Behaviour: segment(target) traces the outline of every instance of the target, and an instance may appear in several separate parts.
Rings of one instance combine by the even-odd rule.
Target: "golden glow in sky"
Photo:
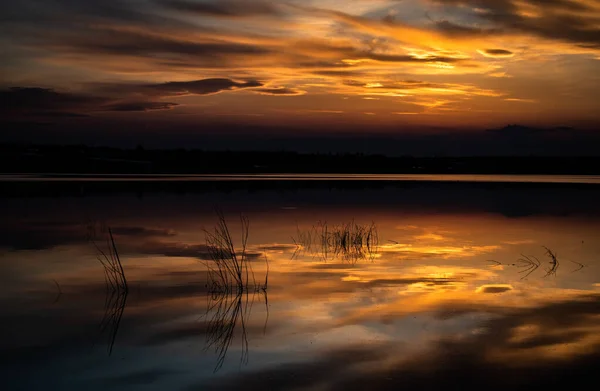
[[[2,116],[80,117],[145,116],[189,123],[226,116],[242,122],[276,124],[293,118],[299,124],[355,123],[392,125],[501,126],[511,122],[550,126],[562,125],[592,127],[597,124],[600,77],[600,1],[596,0],[319,0],[120,0],[79,2],[68,0],[47,1],[26,0],[0,6],[2,12],[0,45],[5,59],[0,67],[2,89]]]

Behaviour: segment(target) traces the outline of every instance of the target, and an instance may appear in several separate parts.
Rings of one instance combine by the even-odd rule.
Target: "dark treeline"
[[[152,150],[139,147],[135,149],[124,149],[75,145],[67,146],[0,144],[0,172],[9,173],[154,174],[253,173],[447,173],[496,174],[600,174],[600,157],[527,157],[517,156],[495,157],[390,157],[379,155],[349,154],[303,154],[285,151],[279,152],[210,151],[183,149]]]

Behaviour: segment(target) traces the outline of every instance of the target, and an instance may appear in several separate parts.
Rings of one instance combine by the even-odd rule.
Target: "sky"
[[[16,133],[34,126],[48,129],[88,129],[89,134],[119,127],[137,136],[169,129],[178,134],[208,133],[215,129],[232,129],[250,134],[264,128],[279,134],[316,134],[349,131],[361,134],[403,134],[468,131],[502,128],[510,123],[543,129],[561,127],[594,130],[600,122],[600,0],[137,0],[24,0],[0,4],[0,49],[4,56],[0,68],[0,116]]]

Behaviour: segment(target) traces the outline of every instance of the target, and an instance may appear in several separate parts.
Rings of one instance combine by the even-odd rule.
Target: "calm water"
[[[600,185],[421,182],[417,183],[352,181],[342,184],[249,185],[242,181],[229,185],[170,189],[77,187],[62,191],[59,184],[10,191],[17,184],[4,183],[0,209],[0,373],[4,390],[201,390],[222,389],[295,390],[414,389],[529,389],[552,385],[576,387],[595,383],[600,357]],[[223,211],[238,252],[242,244],[240,214],[249,219],[247,257],[258,286],[263,284],[268,263],[268,287],[224,294],[211,289],[208,267],[215,268],[204,230],[212,231],[218,222],[215,207]],[[106,288],[101,251],[108,252],[106,226],[111,228],[127,280],[128,290]],[[344,227],[353,227],[349,237],[363,239],[347,244],[335,239]],[[89,241],[90,226],[95,227],[95,246]]]

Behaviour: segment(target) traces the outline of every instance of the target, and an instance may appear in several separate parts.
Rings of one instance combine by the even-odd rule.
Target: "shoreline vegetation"
[[[600,157],[504,156],[480,156],[460,157],[438,156],[426,157],[355,154],[309,154],[287,151],[208,151],[196,149],[145,149],[140,146],[133,149],[125,149],[76,145],[62,146],[58,145],[0,144],[0,174],[52,173],[57,174],[203,174],[310,173],[397,174],[515,174],[576,175],[600,175]]]

